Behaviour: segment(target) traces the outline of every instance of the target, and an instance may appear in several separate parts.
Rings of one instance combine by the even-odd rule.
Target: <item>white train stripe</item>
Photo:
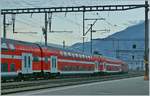
[[[17,59],[22,59],[22,56],[16,55],[14,55],[14,58]]]
[[[1,58],[9,59],[13,59],[11,58],[16,59],[22,59],[22,56],[18,55],[7,55],[1,54]]]
[[[116,66],[120,66],[122,65],[114,64],[107,64],[109,63],[105,64],[106,65],[111,65]]]
[[[41,72],[41,70],[33,70],[33,72]]]
[[[76,63],[89,64],[95,64],[95,62],[86,61],[74,60],[60,59],[57,60],[60,62],[65,62],[72,63]],[[11,55],[1,54],[1,58],[12,59],[12,58],[15,59],[22,59],[22,56],[18,55]],[[45,57],[38,57],[39,59],[39,61],[44,61],[45,59]],[[111,65],[116,66],[120,66],[122,65],[112,64],[107,64],[107,63],[104,65]],[[49,61],[52,59],[48,58],[48,62]]]
[[[95,62],[84,61],[74,60],[70,60],[62,59],[58,59],[59,62],[64,62],[73,63],[77,63],[90,64],[95,64]]]
[[[1,54],[1,58],[5,58],[9,59],[13,57],[10,55],[5,55]]]

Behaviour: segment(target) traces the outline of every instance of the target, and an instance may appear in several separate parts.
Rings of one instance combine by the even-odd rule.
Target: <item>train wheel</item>
[[[24,79],[22,73],[19,73],[17,79],[18,81],[22,81]]]

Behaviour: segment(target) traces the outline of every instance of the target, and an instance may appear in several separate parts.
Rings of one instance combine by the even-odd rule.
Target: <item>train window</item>
[[[75,54],[71,53],[71,57],[74,57],[74,55]]]
[[[1,72],[8,72],[8,64],[7,63],[3,63],[2,65],[1,63]]]
[[[65,51],[66,55],[64,56],[68,56],[68,53],[66,52]]]
[[[86,56],[86,59],[88,59],[88,56]]]
[[[30,63],[31,61],[30,56],[28,56],[28,66],[30,69]]]
[[[36,56],[34,57],[33,58],[33,62],[39,62],[39,58]]]
[[[81,55],[79,54],[76,55],[78,56],[76,57],[81,58]]]
[[[24,57],[24,65],[25,69],[26,67],[27,61],[26,63],[27,59],[25,55]]]
[[[72,53],[68,52],[68,56],[71,56],[71,54]]]
[[[74,53],[73,53],[71,55],[74,59]]]
[[[1,46],[1,48],[8,49],[7,44],[6,43],[2,43]]]
[[[12,50],[16,49],[15,48],[13,44],[9,44],[9,48]]]
[[[77,54],[80,59],[81,57],[81,55],[79,54]]]
[[[69,56],[68,52],[66,52],[66,56]]]
[[[64,56],[67,56],[67,54],[68,53],[64,52]]]
[[[8,51],[8,48],[6,43],[2,43],[1,46],[2,50],[4,51]]]
[[[63,56],[63,52],[61,51],[60,50],[60,55]]]
[[[13,72],[15,71],[15,64],[11,64],[10,67],[10,71]]]
[[[78,57],[78,54],[75,54],[76,57]]]
[[[83,58],[82,54],[80,54],[80,58]]]
[[[91,59],[91,56],[89,56],[89,59]]]
[[[83,58],[85,58],[85,55],[82,55]]]
[[[75,54],[76,59],[77,58],[77,54]]]
[[[48,57],[45,57],[45,62],[48,63]]]

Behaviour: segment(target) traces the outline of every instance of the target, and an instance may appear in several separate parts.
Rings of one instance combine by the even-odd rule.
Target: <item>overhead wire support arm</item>
[[[85,32],[84,37],[91,29],[91,27],[93,27],[97,21],[99,19],[95,19],[95,20],[88,30]]]

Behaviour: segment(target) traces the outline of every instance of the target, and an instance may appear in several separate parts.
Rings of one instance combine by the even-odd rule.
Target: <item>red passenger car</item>
[[[83,54],[84,53],[74,52],[74,51],[50,46],[46,46],[34,43],[25,42],[21,41],[8,39],[3,39],[2,37],[1,42],[1,49],[2,47],[1,54],[1,73],[2,79],[5,78],[10,78],[14,77],[21,78],[21,79],[25,77],[31,76],[35,78],[40,77],[47,77],[49,78],[50,76],[55,74],[60,75],[65,75],[82,74],[86,74],[105,73],[110,73],[127,72],[128,66],[123,62],[119,60],[116,60],[110,59],[106,57],[99,57],[91,55]]]

